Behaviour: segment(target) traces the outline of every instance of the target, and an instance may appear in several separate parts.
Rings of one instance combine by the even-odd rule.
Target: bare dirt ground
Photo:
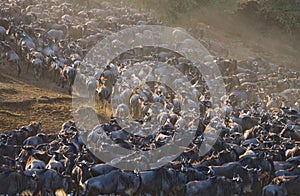
[[[37,81],[24,75],[17,79],[14,72],[10,74],[6,67],[0,67],[0,73],[0,132],[5,132],[13,130],[18,127],[26,125],[33,121],[41,122],[45,132],[55,132],[60,130],[62,123],[72,118],[71,107],[71,97],[65,92],[54,84],[48,81]]]
[[[16,76],[16,71],[8,66],[5,66],[0,68],[0,133],[3,133],[14,130],[19,127],[27,125],[32,121],[34,121],[42,123],[42,127],[44,132],[56,133],[60,130],[63,123],[69,120],[73,120],[72,105],[72,96],[68,95],[67,89],[63,89],[47,78],[37,81],[29,74],[24,73],[19,77]],[[107,121],[109,115],[104,115],[104,110],[98,108],[98,119],[102,122]],[[111,109],[106,108],[107,113],[111,113]],[[96,107],[97,109],[97,102]]]
[[[18,127],[26,125],[33,121],[41,122],[43,127],[43,132],[56,132],[60,130],[62,123],[72,118],[72,97],[68,95],[66,89],[62,89],[52,82],[47,79],[42,79],[41,81],[37,81],[28,74],[22,72],[21,76],[17,78],[15,70],[7,65],[0,67],[0,132],[12,131]],[[243,21],[237,21],[229,17],[222,20],[218,17],[212,17],[208,15],[202,15],[196,14],[191,18],[183,23],[182,26],[187,27],[186,23],[197,24],[197,26],[205,28],[205,37],[220,42],[229,49],[229,56],[240,59],[244,59],[250,56],[260,56],[271,62],[288,66],[300,71],[299,60],[299,39],[284,33],[279,29],[269,28],[253,21],[246,23]]]
[[[262,19],[254,14],[250,16],[241,14],[237,15],[214,13],[213,11],[201,10],[190,14],[189,18],[184,18],[178,22],[179,25],[187,27],[199,27],[204,29],[204,39],[210,39],[220,43],[229,51],[229,57],[237,59],[245,59],[249,57],[260,57],[272,63],[282,65],[294,70],[300,71],[300,66],[299,62],[300,56],[300,36],[299,32],[289,33],[279,26],[273,25]]]

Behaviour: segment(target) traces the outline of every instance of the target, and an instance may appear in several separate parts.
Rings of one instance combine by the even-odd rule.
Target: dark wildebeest
[[[122,172],[118,170],[114,170],[106,174],[91,178],[86,181],[84,187],[85,185],[84,195],[88,196],[92,195],[113,194],[113,193],[123,195],[133,195],[137,190],[140,185],[140,180],[138,176],[134,173],[124,172]]]
[[[29,175],[34,176],[38,184],[38,185],[34,193],[34,195],[39,193],[40,192],[44,193],[48,193],[52,196],[56,191],[60,191],[65,192],[63,195],[66,193],[70,193],[72,188],[72,181],[70,176],[68,176],[60,174],[53,170],[49,169],[39,169],[35,170],[27,171],[26,174]]]
[[[201,195],[205,196],[209,196],[213,195],[216,196],[231,195],[235,195],[235,194],[239,195],[242,193],[242,189],[241,182],[238,180],[234,180],[224,177],[215,176],[206,180],[198,181],[192,181],[186,184],[184,188],[184,194],[182,195],[196,196]]]
[[[0,42],[0,45],[1,49],[0,47],[1,54],[2,52],[0,59],[1,57],[1,62],[4,58],[8,63],[12,63],[16,65],[17,67],[17,72],[18,76],[19,76],[21,72],[21,68],[19,62],[20,58],[16,52],[7,44],[3,41]],[[3,64],[2,62],[1,64]]]
[[[280,186],[286,189],[289,196],[290,195],[299,195],[300,191],[300,176],[298,175],[296,176],[282,176],[274,178],[272,182],[275,184]]]
[[[262,196],[287,196],[287,190],[283,187],[276,185],[270,184],[266,186],[265,186],[262,191]]]
[[[64,66],[61,71],[61,84],[63,89],[65,84],[67,81],[68,87],[68,91],[71,96],[72,91],[72,87],[74,83],[76,75],[77,72],[75,68],[68,66]]]
[[[0,174],[0,194],[4,194],[13,195],[21,194],[22,192],[27,190],[32,191],[33,191],[36,189],[37,185],[38,184],[34,181],[32,176],[16,171],[5,171],[1,173]]]

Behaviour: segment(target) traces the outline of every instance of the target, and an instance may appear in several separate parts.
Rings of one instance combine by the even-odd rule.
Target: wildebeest
[[[93,165],[90,169],[91,176],[95,177],[98,176],[106,174],[114,170],[117,170],[117,168],[112,166],[108,164],[95,164],[97,165]]]
[[[251,175],[246,168],[245,168],[238,162],[228,162],[230,163],[226,163],[221,166],[212,166],[210,167],[213,172],[216,176],[224,176],[230,179],[237,175],[241,178],[243,183],[242,184],[243,189],[242,189],[244,193],[251,192],[253,191],[251,190],[252,184],[252,177]]]
[[[66,82],[68,85],[68,91],[70,95],[72,92],[72,87],[74,84],[75,79],[77,71],[72,67],[68,66],[64,66],[61,71],[61,76],[60,74],[61,80],[61,84],[63,89]]]
[[[184,195],[205,195],[209,196],[214,195],[218,196],[225,195],[238,195],[242,194],[242,188],[240,178],[239,180],[235,180],[229,179],[225,177],[214,176],[206,180],[198,181],[192,181],[187,183],[184,188]]]
[[[34,76],[37,79],[35,80],[39,80],[42,74],[45,67],[45,61],[44,57],[40,52],[32,51],[29,54],[28,52],[27,58],[29,62],[28,61],[27,71],[27,73],[31,64],[33,70]]]
[[[31,156],[27,159],[27,161],[25,166],[25,170],[28,171],[34,170],[37,169],[45,169],[46,166],[44,162],[35,158]]]
[[[114,194],[127,195],[131,195],[135,193],[139,187],[140,183],[140,179],[137,175],[137,174],[130,172],[123,172],[116,170],[114,170],[110,172],[99,176],[88,179],[85,183],[85,190],[83,195],[94,195],[111,194],[116,193]]]
[[[19,62],[20,58],[18,54],[7,44],[5,42],[1,41],[0,44],[0,49],[2,54],[1,55],[1,60],[2,62],[4,58],[6,61],[7,62],[11,64],[15,64],[17,68],[17,75],[19,76],[21,72],[21,68]],[[4,62],[0,63],[3,64],[3,63]]]
[[[63,39],[64,39],[65,36],[63,31],[61,30],[52,29],[48,31],[48,33],[55,41],[59,41]]]
[[[287,190],[288,195],[298,195],[300,191],[299,182],[300,184],[300,176],[298,175],[296,176],[282,176],[274,178],[272,182],[275,184],[280,186]]]
[[[236,74],[237,72],[237,60],[231,59],[221,59],[216,61],[218,62],[217,63],[222,74],[231,76],[232,75]]]
[[[0,41],[5,41],[6,31],[6,29],[2,26],[0,26]]]
[[[153,195],[168,194],[174,194],[182,189],[187,180],[184,173],[176,171],[176,170],[165,168],[164,167],[150,171],[144,171],[139,173],[141,183],[139,188],[137,194],[149,194]]]
[[[105,85],[100,83],[97,88],[96,90],[98,95],[98,97],[100,101],[102,106],[100,107],[104,107],[105,111],[108,104],[109,102],[110,104],[110,99],[112,91],[112,84],[111,84],[108,86]]]
[[[28,191],[28,190],[32,192],[36,189],[37,185],[37,183],[31,175],[28,175],[22,172],[8,170],[0,173],[0,185],[1,183],[0,190],[0,194],[3,194],[14,195],[20,194],[24,191]]]
[[[62,163],[61,162],[56,160],[56,156],[54,154],[47,164],[45,168],[47,169],[51,169],[59,173],[62,173],[64,171],[64,167]]]
[[[32,136],[31,136],[24,140],[23,145],[26,146],[37,146],[41,144],[49,143],[54,140],[55,140],[57,136],[55,135],[48,134],[50,135],[48,135],[43,133],[39,133],[39,134]]]
[[[70,176],[65,176],[56,172],[56,171],[49,169],[37,169],[26,172],[27,175],[29,175],[33,176],[36,180],[38,185],[34,193],[32,194],[38,194],[39,192],[53,194],[58,190],[62,190],[66,193],[70,193],[72,189],[72,181]]]
[[[95,96],[96,91],[98,84],[98,82],[95,77],[90,77],[86,79],[86,83],[88,91],[88,94],[90,101],[93,101]]]
[[[285,187],[283,187],[276,185],[270,184],[266,186],[265,186],[262,191],[262,196],[287,196],[287,191]]]
[[[7,156],[14,159],[15,158],[16,158],[21,151],[21,147],[17,145],[8,145],[1,143],[0,144],[0,155]]]
[[[75,190],[74,189],[75,194],[80,195],[82,194],[82,187],[86,180],[88,180],[92,176],[89,169],[92,164],[93,163],[89,163],[84,161],[82,162],[76,163],[76,164],[72,171],[71,175],[72,179],[75,183],[76,184]]]
[[[16,168],[17,165],[15,159],[12,158],[7,156],[0,155],[0,165],[4,166],[8,166],[10,168]]]

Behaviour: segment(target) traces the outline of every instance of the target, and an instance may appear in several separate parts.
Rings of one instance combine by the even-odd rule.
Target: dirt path
[[[67,89],[63,89],[59,87],[53,82],[45,78],[43,80],[37,81],[29,74],[22,74],[18,79],[13,69],[9,69],[6,65],[6,67],[0,67],[0,133],[4,133],[15,129],[18,127],[27,125],[32,121],[42,122],[43,132],[49,133],[50,132],[57,132],[61,129],[61,125],[65,122],[73,119],[72,102],[72,97],[67,93]],[[104,111],[100,110],[98,116],[99,122],[107,122],[108,118],[104,113]]]
[[[62,123],[69,119],[72,119],[71,102],[71,96],[65,93],[63,89],[61,89],[47,80],[43,81],[36,81],[27,75],[23,75],[17,79],[14,73],[6,67],[0,67],[0,132],[5,132],[13,130],[18,127],[26,125],[33,121],[41,122],[45,132],[55,132],[59,130]]]

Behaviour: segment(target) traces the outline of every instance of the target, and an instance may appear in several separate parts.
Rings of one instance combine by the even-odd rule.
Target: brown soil
[[[32,121],[36,121],[42,123],[43,131],[46,132],[50,132],[54,133],[59,131],[63,123],[69,120],[73,120],[72,101],[72,97],[68,94],[67,90],[57,86],[54,82],[50,81],[46,78],[37,82],[35,78],[30,77],[31,73],[23,74],[19,77],[16,76],[16,71],[7,66],[2,66],[0,69],[0,133],[3,133],[14,130],[19,127],[27,125]],[[104,112],[104,108],[100,110],[96,102],[96,106],[100,122],[106,122],[111,114],[112,113],[108,105],[106,109],[107,116]]]
[[[222,44],[229,52],[229,57],[237,59],[245,59],[249,57],[260,57],[272,63],[286,66],[290,69],[300,71],[299,59],[300,49],[300,36],[299,32],[289,33],[281,27],[271,24],[255,14],[244,14],[240,13],[234,14],[221,14],[220,11],[216,11],[199,8],[185,17],[178,20],[176,25],[188,28],[193,27],[199,27],[204,29],[204,39],[214,40],[215,41]],[[192,35],[196,37],[198,35]]]
[[[71,102],[72,98],[66,93],[64,89],[61,89],[51,82],[47,80],[42,81],[38,81],[28,76],[31,74],[23,74],[17,78],[14,70],[11,70],[6,67],[0,67],[0,132],[5,132],[13,130],[20,126],[28,125],[32,121],[37,121],[42,123],[43,129],[44,131],[49,132],[59,131],[62,123],[69,119],[72,119]]]

